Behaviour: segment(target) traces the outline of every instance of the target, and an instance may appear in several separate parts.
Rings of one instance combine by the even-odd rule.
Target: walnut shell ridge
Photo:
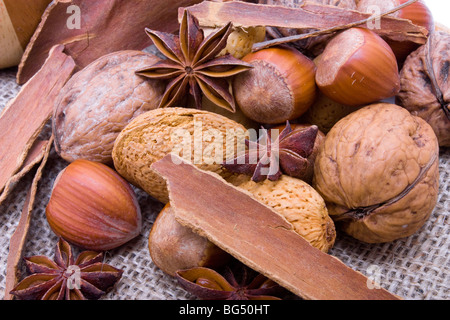
[[[422,118],[429,123],[435,132],[438,138],[440,146],[450,147],[450,119],[448,114],[446,115],[443,108],[449,108],[450,98],[450,34],[443,32],[436,32],[432,38],[430,59],[439,89],[442,91],[442,98],[446,106],[442,106],[435,94],[430,78],[429,71],[427,67],[427,45],[422,46],[408,56],[400,73],[401,90],[396,98],[398,104],[404,107],[412,113]]]
[[[111,155],[114,142],[120,131],[134,118],[142,113],[156,108],[164,91],[164,83],[152,80],[148,80],[135,74],[135,70],[142,68],[155,63],[161,59],[153,55],[141,51],[125,50],[105,55],[96,60],[74,75],[66,84],[61,91],[55,104],[52,124],[55,137],[55,149],[62,158],[70,162],[80,158],[109,164],[113,162]]]
[[[387,242],[412,235],[426,222],[436,205],[439,186],[439,149],[437,138],[432,129],[423,119],[412,115],[404,108],[391,104],[381,103],[365,107],[341,119],[328,133],[316,159],[314,171],[313,185],[326,201],[329,213],[341,229],[355,238],[368,243]]]

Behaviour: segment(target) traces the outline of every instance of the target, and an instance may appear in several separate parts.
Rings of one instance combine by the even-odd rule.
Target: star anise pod
[[[198,20],[185,9],[180,26],[179,36],[154,30],[146,29],[146,33],[151,39],[156,47],[167,59],[159,62],[149,67],[137,71],[137,74],[153,79],[165,79],[170,80],[158,107],[167,107],[174,106],[185,98],[188,91],[194,98],[196,108],[200,109],[202,104],[202,92],[206,97],[219,106],[234,112],[236,107],[229,83],[229,77],[233,76],[247,70],[253,66],[228,54],[223,56],[215,57],[226,46],[228,37],[232,30],[231,22],[211,34],[205,38],[203,31],[199,26]]]
[[[255,141],[245,140],[247,150],[242,155],[230,160],[226,160],[223,166],[230,171],[236,173],[251,175],[253,181],[258,182],[268,179],[274,181],[279,179],[283,173],[301,179],[303,179],[313,164],[308,157],[312,154],[318,132],[318,127],[314,125],[308,127],[292,130],[288,120],[285,127],[274,140],[272,136],[272,130],[261,128],[259,140]],[[273,130],[278,132],[278,129]]]
[[[278,297],[285,295],[287,291],[276,283],[263,275],[256,272],[241,264],[238,269],[227,266],[224,270],[222,275],[218,272],[212,269],[204,267],[196,267],[184,270],[180,270],[176,272],[176,276],[181,286],[186,290],[201,299],[206,300],[282,300]]]
[[[103,253],[91,251],[84,251],[80,253],[76,260],[74,260],[71,245],[61,238],[56,245],[55,256],[54,261],[45,256],[33,256],[25,259],[27,270],[31,274],[23,279],[11,292],[15,297],[24,300],[75,300],[98,299],[121,278],[123,271],[115,268],[107,264],[103,263]]]

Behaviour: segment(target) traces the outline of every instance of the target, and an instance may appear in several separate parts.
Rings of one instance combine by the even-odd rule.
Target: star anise
[[[280,300],[279,297],[285,295],[287,291],[276,283],[263,275],[256,272],[243,265],[239,265],[239,269],[226,266],[222,275],[218,272],[212,269],[204,267],[196,267],[178,271],[176,276],[180,284],[183,288],[197,297],[204,300]]]
[[[253,181],[258,182],[268,179],[272,181],[278,180],[283,173],[303,180],[313,164],[308,157],[312,154],[318,132],[318,127],[314,125],[293,130],[287,120],[286,126],[274,140],[271,132],[277,133],[278,129],[273,130],[261,129],[259,138],[256,142],[246,139],[245,141],[247,148],[246,152],[233,159],[225,161],[222,165],[228,170],[235,173],[251,175]]]
[[[56,245],[54,261],[45,256],[33,256],[25,259],[27,269],[31,274],[23,279],[11,292],[15,297],[24,300],[75,300],[98,299],[121,278],[123,271],[115,268],[107,264],[103,263],[103,252],[85,251],[80,253],[75,261],[70,244],[61,238]]]
[[[240,60],[229,54],[217,57],[218,53],[226,46],[228,37],[232,30],[231,22],[211,34],[205,38],[203,31],[199,26],[198,20],[185,9],[180,26],[179,36],[167,33],[146,29],[146,32],[156,47],[167,59],[159,62],[149,67],[137,71],[137,74],[153,79],[171,79],[160,102],[159,107],[167,107],[174,106],[185,98],[188,91],[194,98],[196,108],[200,109],[202,104],[202,92],[206,97],[219,106],[231,111],[235,112],[235,104],[229,83],[230,77],[245,71],[253,66]]]

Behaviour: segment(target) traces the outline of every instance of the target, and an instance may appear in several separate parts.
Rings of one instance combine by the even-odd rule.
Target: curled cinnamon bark
[[[263,274],[295,294],[307,299],[399,299],[396,296],[383,289],[370,290],[367,285],[367,278],[360,273],[354,271],[337,259],[315,248],[295,232],[291,224],[271,209],[237,188],[229,184],[215,174],[198,169],[180,158],[176,165],[172,160],[174,155],[168,155],[151,165],[167,182],[171,204],[177,221],[214,243],[254,270]]]

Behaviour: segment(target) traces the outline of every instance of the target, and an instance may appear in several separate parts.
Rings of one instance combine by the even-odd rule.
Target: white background
[[[432,13],[435,21],[447,26],[448,27],[450,27],[450,0],[424,0],[425,3]]]

